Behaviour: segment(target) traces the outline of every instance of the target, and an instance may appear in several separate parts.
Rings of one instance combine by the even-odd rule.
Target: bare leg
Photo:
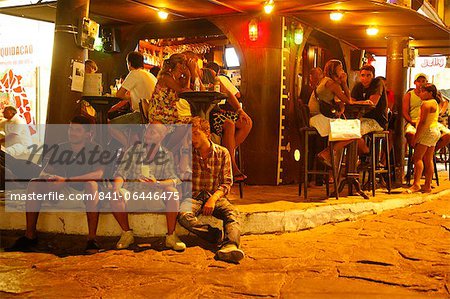
[[[405,136],[406,139],[408,144],[411,146],[412,146],[412,141],[415,135],[416,134],[410,133],[406,133]]]
[[[431,192],[431,183],[434,171],[434,165],[433,160],[435,151],[435,147],[428,147],[424,155],[423,159],[425,166],[425,184],[423,188],[424,193],[425,192]]]
[[[435,150],[438,151],[449,144],[450,142],[450,134],[443,134],[439,140],[436,145]]]
[[[128,231],[130,230],[128,218],[128,214],[126,211],[125,202],[122,197],[118,200],[114,200],[110,201],[110,205],[112,210],[113,215],[123,231]]]
[[[421,189],[420,184],[420,182],[422,175],[424,167],[423,158],[425,153],[427,149],[427,146],[421,144],[417,144],[414,148],[414,154],[413,158],[414,164],[414,181],[413,185],[409,188],[410,191],[415,192],[419,191]],[[433,171],[433,168],[430,169]]]
[[[347,140],[345,141],[340,141],[335,143],[334,147],[334,151],[337,152],[342,149],[353,141],[354,140]],[[325,160],[330,161],[331,159],[330,154],[330,150],[329,146],[326,148],[317,155],[320,156],[324,158]]]
[[[368,154],[370,151],[368,146],[367,146],[365,141],[364,138],[360,138],[359,140],[358,138],[358,152],[361,154]]]
[[[246,139],[250,132],[253,124],[251,120],[248,124],[243,121],[239,120],[235,122],[236,131],[235,134],[235,146],[237,147]]]
[[[90,200],[86,201],[86,211],[88,226],[88,239],[93,241],[96,237],[96,233],[98,225],[99,214],[98,209],[98,195],[92,200]],[[90,181],[85,183],[85,193],[95,195],[93,194],[98,194],[98,185],[95,181]]]
[[[223,127],[223,133],[222,140],[223,146],[227,148],[229,152],[231,157],[231,161],[233,170],[233,174],[237,174],[241,173],[236,163],[235,156],[236,143],[235,142],[235,125],[233,121],[228,119],[224,122],[222,129]]]
[[[176,225],[179,208],[179,201],[173,199],[173,197],[172,196],[171,200],[167,200],[166,203],[166,214],[165,212],[167,224],[168,235],[172,235],[174,233]],[[175,188],[171,187],[165,189],[165,192],[177,192],[179,191]]]
[[[39,211],[41,207],[41,201],[26,201],[26,229],[25,236],[30,239],[36,238],[36,231],[37,223],[39,215]],[[55,184],[40,182],[31,181],[28,185],[27,194],[35,193],[38,194],[43,194],[52,191],[58,191],[64,184]]]

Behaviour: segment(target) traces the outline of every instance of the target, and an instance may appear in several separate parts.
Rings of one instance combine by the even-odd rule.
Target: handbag
[[[332,104],[324,101],[320,99],[317,93],[317,91],[318,90],[314,89],[314,94],[316,98],[319,103],[319,109],[321,114],[329,118],[336,118],[336,112],[339,111],[339,107],[335,104]]]
[[[358,139],[362,137],[361,132],[361,123],[359,119],[343,119],[340,118],[336,119],[330,119],[330,128],[329,141],[338,141],[354,139]]]

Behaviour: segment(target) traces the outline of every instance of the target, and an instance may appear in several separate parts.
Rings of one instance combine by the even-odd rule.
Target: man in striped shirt
[[[222,233],[220,229],[202,223],[198,220],[197,216],[201,214],[207,216],[211,215],[223,221],[224,225],[224,237],[221,249],[217,251],[216,255],[218,259],[229,262],[238,263],[244,256],[244,252],[239,249],[240,241],[240,230],[238,220],[238,213],[234,207],[225,196],[229,193],[232,183],[231,158],[227,149],[221,146],[215,144],[210,141],[210,130],[209,123],[205,120],[195,116],[192,120],[192,142],[194,150],[192,160],[193,167],[192,186],[192,198],[187,199],[182,203],[180,208],[179,223],[189,231],[212,243],[218,243],[222,237]]]

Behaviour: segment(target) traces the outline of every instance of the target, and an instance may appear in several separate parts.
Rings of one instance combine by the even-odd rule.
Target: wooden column
[[[58,0],[57,3],[54,44],[52,62],[49,98],[47,112],[47,124],[67,124],[75,115],[79,113],[79,104],[75,103],[81,98],[81,92],[75,92],[71,91],[71,81],[72,69],[71,64],[72,60],[77,60],[83,62],[87,56],[87,50],[76,45],[76,35],[70,31],[78,31],[71,26],[78,27],[81,19],[88,16],[89,4],[89,0]]]
[[[402,101],[407,85],[407,68],[403,67],[403,49],[408,47],[409,37],[391,36],[387,38],[387,66],[386,75],[388,83],[388,87],[393,91],[395,98],[395,104],[394,111],[398,112],[395,127],[394,149],[396,165],[395,166],[396,182],[402,182],[404,171],[405,146],[404,129],[404,122],[402,114]]]

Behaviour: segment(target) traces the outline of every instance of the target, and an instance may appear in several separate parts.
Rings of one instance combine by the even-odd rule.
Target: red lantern
[[[256,19],[252,19],[249,23],[248,29],[249,31],[249,39],[252,41],[256,41],[258,38],[258,21]]]

